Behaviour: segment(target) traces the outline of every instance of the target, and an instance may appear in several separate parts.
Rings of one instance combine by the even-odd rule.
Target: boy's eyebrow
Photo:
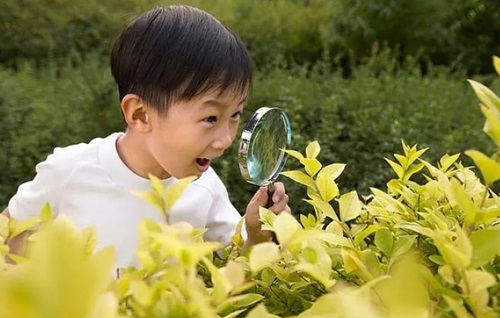
[[[216,100],[208,100],[203,103],[203,106],[212,107],[222,106],[226,106],[225,103],[221,103],[220,101]],[[240,105],[246,102],[248,97],[249,96],[246,96],[237,104]]]

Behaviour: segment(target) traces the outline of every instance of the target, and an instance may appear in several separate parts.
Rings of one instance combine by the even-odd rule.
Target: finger
[[[265,187],[261,187],[254,195],[247,206],[247,209],[257,209],[261,206],[265,205],[267,201],[267,190]]]
[[[286,193],[285,189],[284,184],[280,182],[276,182],[275,184],[274,182],[274,191],[272,199],[273,204],[278,202],[281,201]]]
[[[288,206],[289,196],[286,194],[284,194],[280,201],[277,202],[273,204],[273,206],[269,209],[272,211],[276,214],[278,214],[286,210],[287,204]]]

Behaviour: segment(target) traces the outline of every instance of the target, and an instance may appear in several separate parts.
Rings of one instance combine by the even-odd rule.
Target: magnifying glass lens
[[[270,182],[273,182],[282,167],[282,163],[285,155],[280,149],[286,149],[289,136],[288,128],[286,125],[286,118],[284,118],[281,111],[271,111],[261,118],[254,130],[248,151],[247,169],[251,179],[257,184],[266,185]]]

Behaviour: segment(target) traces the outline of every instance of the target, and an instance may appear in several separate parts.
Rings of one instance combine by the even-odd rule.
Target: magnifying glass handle
[[[273,204],[272,198],[275,191],[275,188],[273,183],[270,183],[267,187],[267,192],[268,198],[267,202],[265,206],[265,208],[270,208]]]
[[[265,208],[270,208],[273,204],[272,198],[275,190],[274,184],[272,183],[270,183],[267,187],[267,192],[268,198]],[[278,244],[278,242],[275,233],[272,233],[272,240],[273,242]]]

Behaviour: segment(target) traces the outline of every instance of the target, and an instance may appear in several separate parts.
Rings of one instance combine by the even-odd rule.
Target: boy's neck
[[[166,179],[170,177],[160,166],[156,161],[149,153],[146,144],[141,136],[131,130],[127,130],[124,135],[122,135],[117,139],[116,146],[117,152],[120,158],[129,169],[136,174],[144,178],[149,179],[148,174],[151,173],[161,179]]]

